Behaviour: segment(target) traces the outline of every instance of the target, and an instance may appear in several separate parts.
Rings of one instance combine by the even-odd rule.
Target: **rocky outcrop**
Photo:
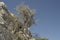
[[[29,21],[28,21],[28,24],[25,25],[24,23],[21,22],[17,16],[10,12],[6,7],[5,3],[2,2],[0,2],[0,40],[36,40],[32,38],[32,36],[30,30],[29,30],[29,27],[28,27],[29,25],[28,24],[29,24]],[[26,20],[25,23],[26,23]],[[31,26],[31,24],[30,25]],[[24,16],[25,16],[25,15]],[[30,20],[31,21],[31,20]],[[30,22],[31,23],[31,22]]]

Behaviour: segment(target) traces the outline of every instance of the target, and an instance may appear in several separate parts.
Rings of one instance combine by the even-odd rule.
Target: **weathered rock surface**
[[[36,39],[32,39],[32,37],[31,33],[28,28],[29,27],[25,27],[25,25],[19,21],[19,19],[13,14],[7,10],[5,3],[1,2],[0,3],[0,40],[34,40]]]
[[[15,35],[11,33],[8,28],[9,26],[7,25],[11,23],[8,23],[10,19],[8,21],[9,16],[8,15],[9,13],[7,9],[6,10],[6,5],[2,2],[0,2],[0,40],[17,40],[15,36],[13,36]]]
[[[16,37],[7,30],[5,29],[7,28],[3,28],[6,26],[0,25],[0,40],[16,40]]]

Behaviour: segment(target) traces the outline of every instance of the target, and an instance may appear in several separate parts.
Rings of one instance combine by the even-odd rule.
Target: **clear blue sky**
[[[36,25],[33,25],[32,29],[31,27],[31,31],[34,33],[36,33],[40,34],[40,37],[44,38],[48,38],[50,40],[60,40],[60,30],[59,32],[60,28],[60,0],[0,0],[1,1],[5,2],[5,3],[8,7],[9,10],[13,12],[15,12],[15,9],[14,8],[19,4],[23,2],[25,2],[25,4],[29,5],[31,9],[32,8],[36,10],[36,17],[35,15],[36,18],[36,22],[37,20]]]

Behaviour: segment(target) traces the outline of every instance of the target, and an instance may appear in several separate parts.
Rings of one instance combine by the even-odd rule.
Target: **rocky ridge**
[[[33,24],[33,21],[32,20],[33,19],[32,16],[29,16],[30,14],[27,12],[27,10],[25,9],[24,10],[20,10],[22,14],[24,16],[24,19],[25,19],[24,23],[23,23],[19,20],[19,18],[15,15],[12,13],[6,8],[6,6],[4,2],[0,2],[0,40],[35,40],[34,38],[32,38],[31,32],[30,32],[29,27]],[[26,16],[26,13],[29,14]],[[32,19],[31,19],[32,18]]]

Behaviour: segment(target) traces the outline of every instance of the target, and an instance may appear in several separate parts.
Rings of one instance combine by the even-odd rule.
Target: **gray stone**
[[[0,40],[30,40],[28,39],[32,37],[32,36],[27,26],[26,25],[26,29],[24,24],[25,23],[23,23],[13,14],[9,11],[7,10],[6,5],[2,2],[0,2]]]

